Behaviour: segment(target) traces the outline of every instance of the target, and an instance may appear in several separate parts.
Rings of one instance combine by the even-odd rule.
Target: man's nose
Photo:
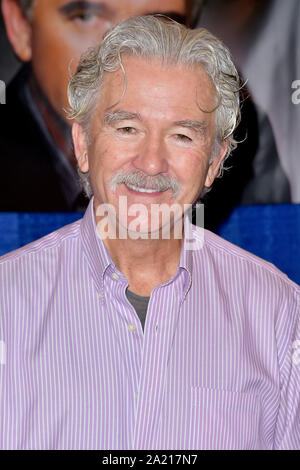
[[[141,170],[150,175],[154,175],[167,172],[169,167],[168,162],[168,151],[165,143],[162,138],[160,138],[157,136],[147,136],[139,148],[138,153],[133,162],[134,166],[138,169]]]

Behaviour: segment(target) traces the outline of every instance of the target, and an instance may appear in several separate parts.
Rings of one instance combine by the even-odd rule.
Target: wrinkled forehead
[[[167,64],[160,59],[154,57],[146,58],[122,54],[122,67],[114,72],[104,72],[100,93],[99,107],[102,111],[114,108],[129,100],[133,103],[143,103],[155,107],[166,107],[176,105],[183,108],[196,106],[201,113],[207,113],[208,121],[216,108],[216,97],[217,95],[215,87],[203,64],[188,65],[184,64]]]
[[[135,81],[140,79],[140,72],[153,66],[158,73],[156,76],[157,79],[166,70],[170,70],[174,75],[174,80],[170,81],[170,87],[174,84],[177,75],[181,75],[186,73],[190,76],[195,76],[200,89],[209,94],[215,97],[216,93],[216,89],[213,81],[206,68],[205,64],[200,62],[198,63],[172,62],[174,61],[167,62],[164,56],[163,59],[158,56],[151,56],[135,55],[128,52],[123,52],[120,54],[121,60],[121,64],[117,70],[113,72],[108,71],[104,71],[102,81],[104,85],[114,84],[114,86],[121,86],[126,87],[130,79]],[[181,89],[181,93],[186,90]],[[150,73],[149,80],[152,78]]]

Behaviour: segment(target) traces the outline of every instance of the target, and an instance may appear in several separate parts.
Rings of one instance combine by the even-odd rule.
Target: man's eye
[[[125,134],[133,134],[135,132],[135,128],[129,126],[125,126],[127,127],[117,128],[118,132]]]
[[[78,13],[77,18],[83,21],[87,21],[94,17],[95,15],[87,13],[81,13],[83,14],[79,14]]]
[[[68,19],[75,22],[85,23],[92,22],[92,21],[104,19],[104,17],[101,12],[93,9],[88,9],[84,8],[82,9],[78,9],[71,11],[68,15]]]
[[[88,22],[94,19],[96,15],[93,13],[79,12],[81,13],[74,14],[71,18],[71,20],[75,20],[83,22]]]
[[[190,142],[193,140],[189,137],[183,134],[176,134],[177,139],[181,141]]]

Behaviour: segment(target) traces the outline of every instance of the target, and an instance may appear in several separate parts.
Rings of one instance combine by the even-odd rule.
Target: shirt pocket
[[[259,440],[260,403],[259,396],[254,393],[248,392],[246,393],[235,391],[197,387],[192,387],[191,390],[190,440],[191,448],[198,449],[260,449]]]

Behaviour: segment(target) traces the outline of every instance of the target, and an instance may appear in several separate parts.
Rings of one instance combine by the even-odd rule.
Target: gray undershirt
[[[140,320],[143,330],[144,332],[144,327],[145,323],[147,310],[150,297],[146,297],[140,296],[126,289],[126,294],[127,298],[131,304],[134,308]]]

